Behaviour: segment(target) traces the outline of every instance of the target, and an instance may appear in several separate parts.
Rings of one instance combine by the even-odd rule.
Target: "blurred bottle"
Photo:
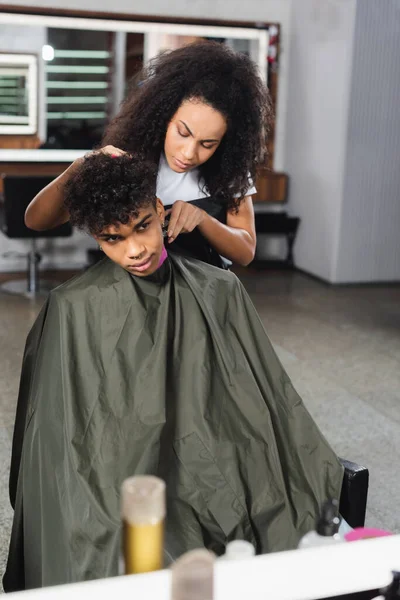
[[[302,549],[335,543],[343,541],[338,532],[340,523],[340,519],[338,515],[338,502],[335,500],[330,500],[325,502],[322,508],[321,515],[317,523],[315,531],[311,531],[303,536],[299,543],[298,548]]]
[[[234,560],[247,559],[255,556],[255,549],[253,545],[249,542],[244,540],[236,540],[227,544],[225,554],[221,556],[220,560]]]
[[[121,498],[121,510],[123,522],[123,550],[125,566],[125,574],[143,573],[158,570],[163,567],[164,523],[166,512],[166,487],[164,481],[154,476],[137,476],[127,479],[122,483]]]
[[[394,571],[392,572],[393,578],[391,584],[380,592],[382,594],[375,600],[400,600],[400,572]]]
[[[373,528],[361,527],[357,527],[344,535],[344,540],[347,542],[362,541],[360,540],[389,536],[393,535],[392,533],[381,529]]]
[[[188,552],[175,562],[171,569],[172,573],[172,579],[171,600],[213,600],[214,594],[214,573],[215,555],[207,550],[203,549]]]

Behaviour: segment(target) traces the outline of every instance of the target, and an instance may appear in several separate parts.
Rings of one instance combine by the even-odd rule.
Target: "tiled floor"
[[[256,273],[249,270],[241,272],[241,277],[290,376],[322,430],[339,455],[368,466],[370,470],[370,488],[367,524],[381,527],[400,533],[400,523],[398,466],[400,462],[400,286],[330,287],[298,273],[284,272],[270,272]],[[26,335],[40,307],[40,302],[0,294],[0,573],[4,571],[12,515],[8,500],[8,469],[12,431],[22,355]]]

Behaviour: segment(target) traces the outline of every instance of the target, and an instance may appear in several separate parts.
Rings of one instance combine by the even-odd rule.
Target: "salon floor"
[[[400,485],[398,474],[400,453],[400,286],[375,286],[331,287],[298,273],[281,271],[257,273],[250,270],[241,271],[240,276],[260,314],[265,327],[293,381],[309,409],[338,455],[367,466],[370,470],[370,486],[367,519],[367,525],[381,527],[400,534],[400,513],[399,509]],[[4,570],[7,553],[12,514],[8,499],[8,475],[12,434],[21,360],[26,335],[39,310],[40,302],[0,293],[0,575]]]

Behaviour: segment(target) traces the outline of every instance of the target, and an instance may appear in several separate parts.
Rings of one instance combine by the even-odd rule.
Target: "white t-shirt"
[[[201,178],[199,181],[199,170],[198,168],[182,173],[177,173],[170,168],[163,153],[160,159],[157,181],[157,197],[160,198],[165,206],[171,205],[180,200],[185,202],[209,197],[209,195],[203,191],[204,182]],[[256,189],[252,184],[246,194],[248,196],[256,193]]]

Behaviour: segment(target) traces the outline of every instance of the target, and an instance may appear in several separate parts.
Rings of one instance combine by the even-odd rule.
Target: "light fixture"
[[[43,60],[48,61],[52,61],[54,58],[54,49],[52,46],[48,45],[44,45],[42,48],[42,56]]]

